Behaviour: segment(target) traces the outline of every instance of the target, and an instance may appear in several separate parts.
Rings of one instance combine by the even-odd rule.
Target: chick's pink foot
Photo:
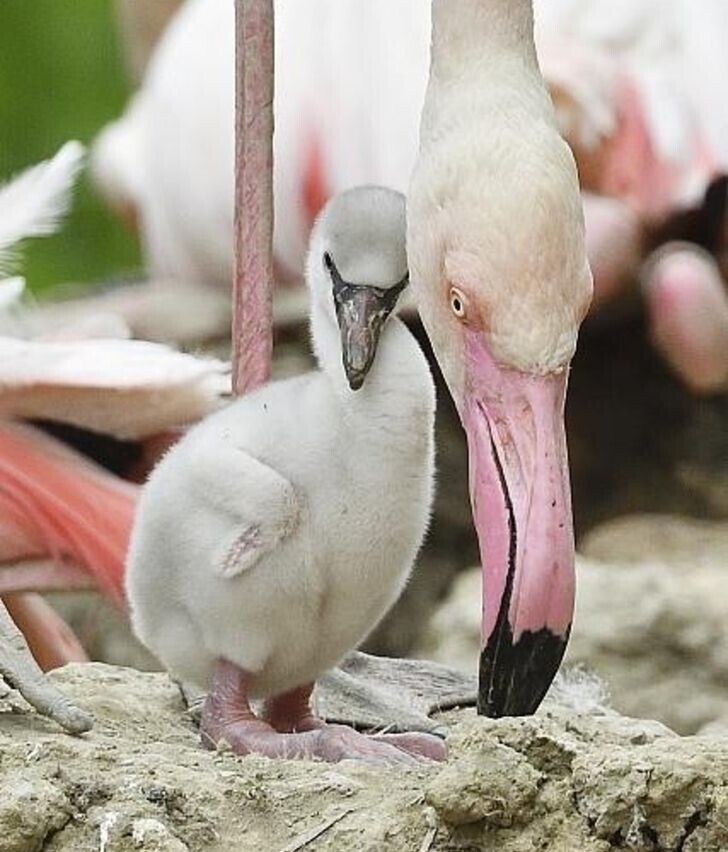
[[[315,759],[332,762],[350,759],[376,764],[412,766],[445,758],[445,745],[437,738],[421,734],[366,736],[344,725],[329,725],[314,717],[309,706],[310,687],[294,691],[271,702],[266,707],[264,720],[255,716],[249,704],[250,675],[231,663],[221,660],[217,666],[212,688],[204,707],[201,724],[201,732],[204,744],[212,749],[225,740],[236,754],[258,754],[272,758],[293,759]]]
[[[385,734],[362,735],[345,726],[331,725],[316,717],[311,709],[310,701],[313,688],[312,683],[277,697],[266,704],[264,716],[274,729],[280,732],[302,732],[335,728],[341,728],[367,740],[396,747],[416,758],[432,761],[444,761],[447,753],[445,743],[438,737],[423,733]]]

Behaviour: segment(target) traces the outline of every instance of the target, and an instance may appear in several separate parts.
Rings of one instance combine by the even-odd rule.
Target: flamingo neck
[[[530,64],[537,64],[534,40],[534,17],[532,0],[432,0],[432,74],[442,77],[461,76],[474,67],[481,67],[483,63],[494,63],[510,56],[519,58]]]

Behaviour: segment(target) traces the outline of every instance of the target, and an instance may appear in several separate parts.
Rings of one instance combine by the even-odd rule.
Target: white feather
[[[366,182],[406,190],[416,154],[418,123],[427,78],[430,6],[425,0],[317,0],[306,4],[276,1],[275,252],[280,265],[292,275],[302,276],[311,220],[303,200],[303,185],[314,145],[324,163],[324,185],[330,195]],[[102,132],[93,146],[93,177],[112,203],[132,204],[136,209],[152,277],[210,283],[227,288],[232,275],[233,192],[234,10],[232,0],[189,0],[171,23],[149,65],[145,82],[121,119]]]
[[[111,336],[124,338],[129,331],[118,317],[99,313],[81,317],[45,335],[53,340],[26,340],[0,335],[0,416],[14,418],[39,418],[69,423],[121,438],[136,439],[193,422],[218,407],[222,396],[230,390],[228,366],[221,362],[179,353],[163,345],[120,339],[91,339]],[[84,149],[78,142],[66,144],[53,159],[29,169],[0,190],[0,265],[9,259],[8,252],[23,238],[51,234],[70,205],[72,188],[82,162]],[[16,320],[10,331],[22,330],[24,323],[11,315],[25,289],[22,277],[0,281],[0,310]]]
[[[49,235],[55,231],[59,222],[68,210],[73,186],[82,163],[84,149],[79,142],[69,142],[50,160],[41,163],[25,171],[0,189],[0,270],[8,264],[10,250],[20,241],[29,237]]]
[[[313,138],[323,159],[326,188],[332,194],[361,183],[375,183],[405,190],[414,164],[419,120],[427,77],[430,13],[427,0],[311,0],[306,4],[276,0],[275,253],[280,265],[293,275],[301,275],[310,222],[302,201],[302,186]],[[232,273],[233,163],[233,4],[228,0],[189,0],[171,23],[151,61],[144,84],[123,117],[98,138],[94,157],[95,177],[111,200],[133,204],[137,212],[150,268],[155,277],[228,286]],[[714,0],[535,0],[538,49],[548,85],[569,95],[556,101],[561,128],[571,142],[593,149],[618,130],[625,74],[639,91],[656,152],[677,169],[672,201],[682,202],[700,194],[713,167],[728,167],[728,102],[721,88],[728,75],[728,51],[723,49],[723,34],[728,31],[728,1]],[[714,164],[696,163],[696,138],[702,139]]]
[[[24,291],[25,287],[25,280],[21,277],[15,277],[0,281],[0,313],[5,312],[17,306]]]
[[[86,340],[69,343],[28,341],[0,336],[0,416],[12,418],[38,418],[68,423],[125,439],[137,439],[195,421],[219,407],[222,395],[231,389],[227,365],[219,361],[199,358],[176,352],[165,346],[140,341],[118,340]]]
[[[610,699],[607,685],[598,675],[580,666],[573,666],[564,670],[557,675],[548,693],[550,699],[555,703],[578,714],[591,715],[603,715],[610,711]]]

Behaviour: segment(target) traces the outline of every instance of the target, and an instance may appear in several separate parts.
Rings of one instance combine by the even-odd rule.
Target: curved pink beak
[[[564,418],[567,371],[538,377],[498,366],[479,334],[467,331],[467,387],[461,415],[468,438],[471,500],[483,568],[483,645],[480,662],[479,713],[493,717],[531,714],[538,708],[560,665],[567,643],[573,614],[575,583],[574,559],[575,554]]]

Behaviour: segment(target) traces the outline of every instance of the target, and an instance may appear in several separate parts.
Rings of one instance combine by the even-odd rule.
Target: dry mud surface
[[[175,687],[166,676],[93,664],[68,667],[53,676],[65,690],[97,715],[96,729],[84,738],[71,738],[23,709],[12,693],[0,703],[0,851],[7,852],[42,850],[121,852],[128,850],[254,850],[260,852],[413,850],[473,850],[591,852],[613,849],[719,852],[728,848],[728,737],[681,738],[657,723],[631,720],[597,708],[582,716],[551,701],[537,718],[491,722],[464,712],[448,715],[450,762],[419,770],[377,768],[349,763],[336,765],[273,761],[203,751]]]

